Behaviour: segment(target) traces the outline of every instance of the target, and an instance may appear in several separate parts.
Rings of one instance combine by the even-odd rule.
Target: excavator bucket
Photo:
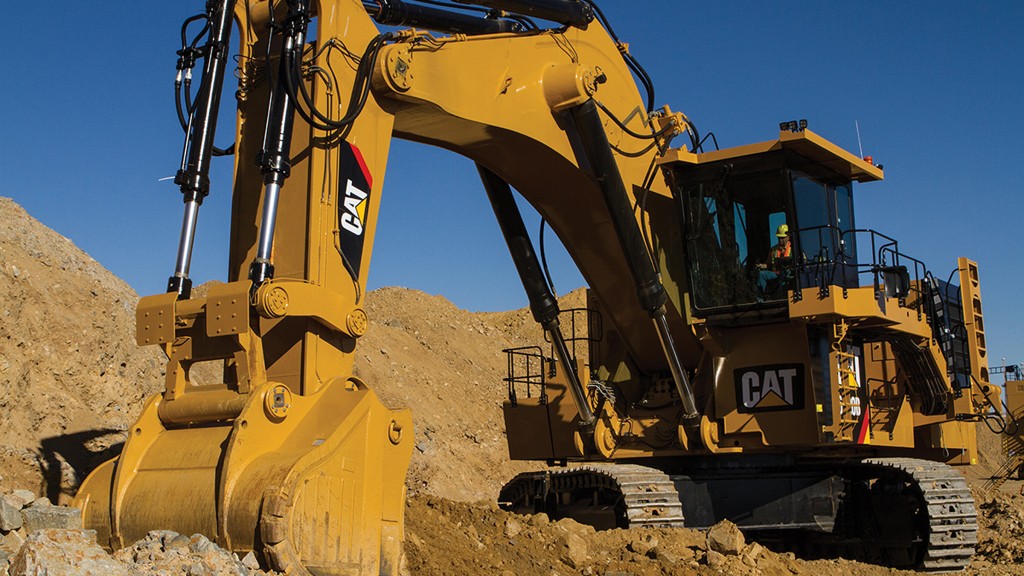
[[[161,397],[152,398],[133,430],[121,456],[102,465],[84,482],[75,504],[83,509],[85,522],[113,550],[143,538],[151,527],[159,526],[185,534],[217,534],[217,544],[244,555],[250,549],[262,555],[268,566],[284,571],[304,567],[312,574],[396,574],[400,556],[404,499],[384,498],[385,494],[403,494],[405,473],[411,453],[411,442],[403,442],[403,430],[412,430],[408,411],[394,412],[383,407],[373,393],[355,381],[328,387],[313,398],[295,398],[287,418],[278,422],[266,415],[266,399],[275,395],[273,384],[257,391],[232,424],[175,429],[159,419]]]
[[[132,544],[152,529],[168,529],[187,535],[199,533],[212,537],[218,545],[243,555],[253,550],[269,568],[301,574],[397,574],[403,537],[404,481],[412,450],[412,425],[409,410],[393,411],[383,406],[374,393],[355,377],[336,378],[311,394],[294,394],[286,385],[270,381],[260,382],[261,340],[251,329],[212,338],[202,332],[231,331],[212,319],[207,323],[201,309],[216,308],[233,297],[245,297],[248,281],[224,285],[208,297],[177,304],[169,294],[143,299],[139,307],[139,340],[158,339],[170,354],[166,390],[150,399],[129,434],[121,455],[97,468],[84,482],[74,504],[82,509],[85,526],[98,532],[98,540],[112,550]],[[221,348],[221,355],[230,356],[226,372],[234,382],[200,386],[187,381],[197,346],[203,340],[205,349]],[[175,341],[164,342],[151,320],[173,314],[178,325]]]

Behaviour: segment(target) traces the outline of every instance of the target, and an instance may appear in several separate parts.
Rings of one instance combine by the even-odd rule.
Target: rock
[[[671,565],[680,565],[696,559],[696,555],[693,549],[686,547],[660,545],[647,553],[648,556],[653,558],[664,564]]]
[[[521,533],[524,527],[522,523],[517,519],[513,517],[509,517],[505,522],[504,533],[505,537],[509,539],[515,538],[519,534]]]
[[[647,555],[650,551],[658,546],[659,542],[657,538],[649,534],[644,534],[642,536],[632,539],[627,546],[628,549],[635,553],[642,555]]]
[[[30,490],[14,490],[9,496],[15,499],[21,504],[17,504],[20,508],[24,508],[36,500],[36,495]]]
[[[755,542],[745,547],[742,552],[743,562],[748,566],[753,567],[757,565],[757,561],[764,551],[764,548],[759,544]]]
[[[206,537],[200,534],[195,534],[190,538],[188,547],[191,552],[203,555],[216,554],[217,546]]]
[[[96,532],[91,530],[75,530],[43,529],[31,533],[19,552],[12,558],[9,570],[10,576],[35,576],[40,575],[63,576],[130,576],[127,567],[111,558],[95,541]]]
[[[574,569],[578,569],[585,565],[589,554],[587,543],[584,539],[574,533],[569,533],[559,537],[556,541],[555,545],[559,555],[559,560]]]
[[[745,544],[744,536],[735,524],[728,520],[723,520],[708,530],[707,537],[707,545],[709,552],[713,551],[721,554],[730,556],[739,555],[743,549]]]
[[[53,506],[50,500],[46,497],[41,497],[34,500],[29,506],[38,506],[42,507],[49,506]]]
[[[170,551],[179,548],[190,547],[191,541],[189,538],[179,534],[174,534],[174,536],[168,539],[163,540],[163,551]]]
[[[8,532],[21,528],[23,520],[22,521],[21,507],[16,504],[19,500],[6,496],[0,499],[0,530]]]
[[[550,523],[550,519],[546,513],[536,513],[538,514],[531,515],[528,522],[532,526],[538,527],[546,525]]]
[[[79,530],[83,528],[81,512],[78,508],[61,507],[48,505],[44,506],[35,504],[21,511],[25,531],[30,534],[38,530],[54,529],[61,530]]]
[[[707,563],[709,567],[715,568],[719,568],[724,566],[726,562],[726,557],[722,554],[714,550],[709,549],[707,552]]]
[[[254,552],[251,551],[243,557],[241,561],[242,564],[251,570],[256,571],[260,570],[260,566],[258,561],[255,556]]]
[[[168,574],[192,576],[204,576],[214,574],[221,576],[247,576],[251,570],[233,554],[219,547],[204,536],[198,534],[188,537],[170,531],[162,530],[149,532],[146,537],[131,546],[115,552],[114,557],[138,572],[146,574]],[[257,561],[254,570],[259,570]],[[255,555],[251,560],[255,563]]]
[[[18,552],[24,543],[25,539],[20,531],[11,531],[0,540],[0,553],[7,552],[8,556],[12,556]]]

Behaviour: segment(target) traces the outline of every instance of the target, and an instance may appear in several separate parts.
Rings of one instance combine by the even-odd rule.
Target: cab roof
[[[771,158],[783,157],[787,166],[823,179],[838,179],[865,182],[881,180],[885,177],[882,169],[852,154],[809,130],[795,131],[786,130],[779,132],[779,139],[702,153],[694,153],[682,148],[669,150],[658,163],[663,166],[675,164],[674,168],[686,170],[697,169],[704,166],[743,159],[756,160],[759,156],[769,163]]]

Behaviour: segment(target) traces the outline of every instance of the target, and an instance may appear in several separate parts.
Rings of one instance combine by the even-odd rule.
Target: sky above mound
[[[946,278],[961,254],[979,262],[991,365],[1024,361],[1023,311],[1014,299],[1021,276],[1016,263],[1024,242],[1015,222],[1024,207],[1024,186],[1013,170],[1024,156],[1024,117],[1017,110],[1024,83],[1023,3],[1006,1],[969,5],[961,3],[788,3],[651,1],[639,3],[607,0],[601,4],[618,34],[649,72],[657,88],[657,102],[685,112],[703,132],[713,131],[723,148],[776,138],[779,121],[807,118],[810,128],[856,154],[870,155],[886,167],[886,181],[856,187],[857,225],[898,238],[902,251],[927,263],[939,278]],[[22,23],[6,32],[7,80],[1,92],[7,136],[0,146],[7,164],[0,195],[11,196],[36,218],[66,236],[143,294],[161,292],[173,268],[182,211],[180,194],[170,180],[179,164],[182,134],[174,114],[172,86],[180,22],[204,6],[200,1],[145,4],[66,3],[42,16],[32,3],[15,3],[6,11],[9,21]],[[444,295],[469,310],[509,310],[527,303],[471,161],[448,152],[396,141],[389,161],[370,286],[401,285]],[[192,275],[197,283],[226,276],[230,160],[215,161],[213,191],[202,209]],[[583,279],[548,235],[549,261],[560,294],[582,285]],[[527,226],[536,234],[540,220],[530,214]],[[217,143],[229,144],[229,131],[222,131]]]

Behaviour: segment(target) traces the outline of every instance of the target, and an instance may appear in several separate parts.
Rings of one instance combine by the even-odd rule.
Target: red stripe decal
[[[863,416],[860,429],[857,440],[857,444],[864,444],[870,428],[869,407],[865,404],[863,407]]]
[[[358,147],[351,144],[349,145],[363,174],[369,189],[372,189],[372,176]]]

